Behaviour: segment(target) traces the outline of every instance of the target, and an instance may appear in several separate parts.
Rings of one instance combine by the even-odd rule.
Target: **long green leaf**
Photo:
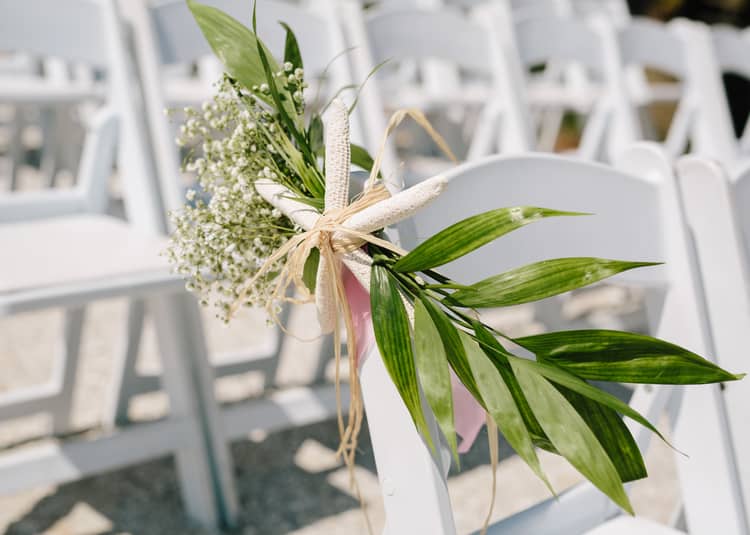
[[[570,216],[583,214],[525,206],[502,208],[486,212],[467,218],[444,229],[422,243],[394,264],[394,270],[401,272],[411,272],[422,271],[448,263],[510,232],[535,221],[554,216]]]
[[[262,47],[265,51],[272,69],[278,71],[279,67],[263,44],[249,28],[232,17],[218,9],[198,3],[193,0],[188,0],[187,4],[207,41],[216,55],[222,62],[230,76],[249,89],[256,85],[260,86],[266,79],[262,63],[258,54],[258,47]],[[267,102],[272,103],[270,96],[263,96]]]
[[[614,410],[603,406],[569,389],[556,385],[556,387],[565,397],[587,424],[597,438],[616,468],[622,482],[633,481],[647,477],[647,471],[640,451],[632,435],[620,416]]]
[[[416,426],[432,449],[434,449],[432,438],[429,432],[422,408],[413,353],[409,322],[398,288],[398,284],[383,266],[375,264],[372,268],[370,293],[373,325],[376,341],[385,365]]]
[[[373,159],[365,148],[355,144],[351,144],[350,148],[351,158],[351,163],[357,166],[366,171],[371,171],[374,163]]]
[[[526,359],[511,355],[508,359],[514,370],[521,368],[542,376],[552,381],[607,407],[636,421],[656,434],[667,443],[666,439],[656,427],[637,411],[616,397],[594,386],[565,370],[554,365]]]
[[[315,158],[311,153],[304,137],[298,128],[298,119],[297,111],[293,102],[288,94],[282,96],[278,89],[276,81],[275,74],[279,69],[272,56],[270,55],[260,39],[257,39],[256,46],[258,54],[263,70],[265,76],[265,80],[269,88],[273,103],[281,121],[290,133],[297,143],[299,149],[305,156],[307,162],[314,162]],[[257,19],[256,14],[257,2],[253,2],[252,25],[253,30],[257,35]]]
[[[539,360],[557,365],[585,379],[632,383],[667,384],[700,384],[741,379],[744,374],[732,374],[696,354],[674,344],[644,335],[608,330],[577,330],[542,334],[516,339],[516,343],[534,353]]]
[[[417,299],[415,303],[414,320],[414,346],[417,371],[424,394],[450,447],[457,465],[459,464],[455,426],[450,369],[445,349],[441,341],[438,330],[421,300]]]
[[[451,294],[449,301],[464,307],[499,307],[531,302],[589,285],[627,270],[657,264],[646,262],[631,262],[584,257],[547,260],[520,267],[483,280]]]
[[[533,444],[532,439],[526,427],[523,416],[516,405],[514,397],[498,371],[476,341],[466,334],[461,333],[461,338],[474,378],[487,410],[510,445],[529,466],[538,477],[547,485],[551,492],[555,493],[542,469]]]
[[[296,68],[303,68],[303,62],[298,43],[295,35],[292,29],[285,22],[281,21],[278,23],[286,30],[284,57],[284,62],[289,62]]]
[[[317,278],[317,274],[320,258],[320,254],[318,248],[312,248],[305,262],[303,269],[303,277],[302,275],[303,282],[310,292],[314,294],[316,289]]]
[[[476,384],[458,331],[451,319],[434,303],[428,299],[423,299],[422,301],[432,320],[436,326],[441,340],[446,351],[447,357],[452,368],[460,380],[478,401],[482,399]]]
[[[315,114],[311,117],[308,129],[308,142],[312,152],[320,156],[324,156],[324,126],[320,115]]]
[[[483,351],[489,355],[509,389],[529,431],[533,438],[536,445],[548,450],[554,450],[539,423],[534,415],[519,383],[513,372],[507,357],[509,353],[481,323],[474,321],[473,326],[475,333]]]
[[[516,366],[518,359],[513,361],[513,368],[537,418],[557,450],[583,475],[627,512],[633,514],[633,510],[616,468],[605,450],[584,420],[562,394],[545,378],[522,366]]]

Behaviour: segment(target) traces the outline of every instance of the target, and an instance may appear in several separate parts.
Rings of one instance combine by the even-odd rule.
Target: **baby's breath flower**
[[[175,228],[167,254],[176,272],[187,278],[186,287],[199,295],[201,304],[214,306],[219,317],[225,320],[247,281],[253,277],[269,258],[296,230],[290,221],[255,192],[254,183],[258,178],[269,178],[302,184],[292,165],[274,147],[280,138],[288,135],[274,115],[254,97],[238,89],[231,80],[224,78],[217,86],[217,94],[198,109],[184,108],[185,123],[180,128],[177,144],[198,150],[185,161],[184,169],[195,174],[199,187],[186,191],[187,206],[172,216]],[[274,287],[273,277],[269,275],[258,281],[245,295],[241,304],[249,306],[267,306]],[[252,88],[255,93],[269,91],[268,84]],[[291,72],[294,66],[284,64],[284,72]],[[279,270],[280,264],[268,272]]]

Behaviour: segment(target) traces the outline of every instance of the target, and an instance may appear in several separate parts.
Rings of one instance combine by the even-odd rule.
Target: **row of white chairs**
[[[710,27],[683,19],[667,24],[638,18],[621,21],[599,15],[587,20],[553,14],[518,18],[501,2],[489,2],[470,11],[406,7],[374,9],[364,13],[352,8],[342,19],[351,43],[366,49],[364,60],[355,53],[355,63],[363,60],[363,69],[392,58],[425,62],[439,60],[465,74],[437,89],[425,72],[423,86],[415,88],[398,79],[393,90],[386,84],[370,93],[384,101],[385,107],[419,106],[428,107],[437,102],[443,107],[472,100],[484,106],[470,142],[467,160],[495,152],[509,153],[550,148],[550,143],[536,137],[536,125],[532,119],[536,107],[562,106],[583,111],[588,115],[578,150],[580,158],[610,161],[627,145],[647,135],[639,121],[639,107],[661,101],[674,101],[678,108],[664,143],[670,155],[685,154],[687,148],[729,162],[741,160],[747,136],[735,139],[721,76],[728,73],[749,77],[746,55],[748,36],[739,30],[725,26]],[[643,75],[644,69],[652,69],[677,79],[678,83],[648,85]],[[542,75],[529,73],[540,66],[547,66]],[[442,38],[449,31],[456,41]],[[373,108],[380,109],[384,103],[374,103]],[[370,85],[382,83],[376,78]]]
[[[203,60],[210,52],[183,2],[123,2],[121,16],[110,0],[75,0],[61,5],[50,0],[31,0],[23,7],[0,4],[4,17],[0,24],[0,47],[91,62],[106,73],[105,106],[90,127],[76,190],[11,195],[0,199],[0,242],[10,261],[3,262],[0,297],[4,314],[53,306],[66,307],[66,345],[60,374],[49,387],[0,398],[0,417],[5,419],[42,410],[53,412],[57,430],[66,429],[85,304],[104,297],[125,296],[134,299],[111,412],[111,423],[121,420],[130,395],[157,386],[133,375],[145,300],[156,315],[163,354],[163,385],[171,399],[168,419],[143,426],[113,427],[112,434],[89,442],[75,442],[0,456],[0,488],[8,492],[39,483],[61,482],[173,451],[177,456],[186,506],[192,516],[206,524],[231,523],[237,512],[227,442],[258,428],[269,430],[318,420],[330,416],[334,398],[330,387],[299,389],[283,395],[221,410],[215,403],[211,383],[218,370],[210,370],[196,306],[155,255],[165,242],[153,237],[166,231],[165,209],[181,206],[183,189],[171,126],[163,117],[170,89],[164,76],[165,70]],[[717,355],[724,367],[743,369],[730,329],[721,338],[714,331],[728,328],[713,319],[726,315],[725,298],[741,299],[729,278],[718,278],[725,285],[705,299],[696,288],[710,286],[706,270],[695,271],[670,164],[653,148],[639,148],[623,158],[622,172],[598,165],[539,156],[490,158],[451,172],[457,184],[477,180],[477,187],[455,187],[441,212],[429,211],[417,219],[417,237],[483,208],[475,200],[476,190],[487,188],[486,208],[519,202],[598,212],[607,222],[584,234],[582,229],[552,228],[554,240],[541,242],[527,233],[524,243],[566,245],[563,255],[585,249],[585,254],[668,260],[661,282],[668,281],[658,334],[702,353]],[[525,77],[510,73],[508,55],[522,47],[521,26],[510,25],[515,33],[503,33],[496,19],[479,19],[451,11],[405,10],[397,18],[387,12],[364,14],[358,4],[321,0],[312,8],[269,0],[259,3],[259,32],[274,51],[282,50],[283,34],[276,20],[289,22],[300,40],[308,77],[323,72],[330,59],[352,43],[359,45],[345,61],[333,62],[329,85],[333,88],[362,80],[375,60],[378,19],[384,33],[396,32],[407,15],[444,26],[443,36],[460,34],[463,39],[450,42],[442,61],[466,59],[452,51],[464,43],[478,43],[471,68],[492,67],[491,75],[502,87],[492,96],[524,98]],[[442,459],[433,459],[412,427],[378,358],[371,358],[361,372],[379,479],[398,491],[385,496],[388,533],[453,533]],[[726,426],[723,399],[743,390],[731,384],[723,394],[713,386],[684,397],[683,408],[690,407],[687,419],[677,419],[676,436],[690,446],[692,464],[685,464],[685,515],[693,533],[704,533],[705,511],[695,498],[701,478],[714,473],[717,492],[726,492],[725,533],[743,533],[732,446]],[[581,533],[579,521],[593,527],[615,512],[608,506],[582,508],[576,498],[584,489],[509,522],[540,522],[549,512],[573,503],[572,513],[529,532],[557,532],[563,518],[571,523],[569,533]],[[383,110],[376,84],[366,86],[354,125],[354,138],[375,151],[382,131]],[[568,28],[545,36],[545,43],[560,35],[604,51],[595,30],[569,19],[528,19],[525,23],[538,35],[546,28]],[[128,224],[103,216],[107,195],[106,182],[115,150],[124,190]],[[506,143],[527,141],[530,127],[519,102],[501,109],[497,128],[507,129]],[[541,50],[539,41],[528,37],[527,64],[574,59],[575,47]],[[722,188],[722,172],[699,160],[687,161],[679,178],[707,175]],[[249,3],[211,1],[240,20],[249,22]],[[636,399],[657,411],[670,397],[659,390],[639,393]],[[391,54],[413,53],[420,60],[432,58],[417,40]],[[133,28],[134,63],[123,35],[122,18]],[[31,35],[22,28],[42,27],[46,20],[57,20],[56,27]],[[729,239],[707,245],[727,247],[728,262],[737,262]],[[739,302],[732,320],[743,326],[746,303]],[[100,24],[107,30],[94,36],[80,30]],[[605,230],[615,234],[607,241],[593,238]],[[480,277],[475,263],[465,277]],[[406,31],[435,26],[405,24]],[[520,126],[514,128],[508,117],[515,112]],[[227,371],[254,369],[254,362]],[[533,148],[528,145],[503,151],[520,152]],[[390,166],[395,174],[398,160],[392,154]],[[666,27],[647,27],[671,36]],[[514,241],[518,254],[531,254]],[[637,214],[637,225],[625,218]],[[737,409],[737,399],[725,404]]]

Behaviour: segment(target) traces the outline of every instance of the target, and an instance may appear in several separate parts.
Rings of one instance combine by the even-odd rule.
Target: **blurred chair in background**
[[[77,184],[72,190],[9,193],[0,197],[0,247],[4,251],[0,270],[0,311],[5,315],[52,307],[65,308],[64,342],[49,384],[4,394],[0,399],[0,418],[9,419],[37,413],[50,413],[55,434],[70,432],[71,404],[87,304],[101,299],[119,297],[143,299],[154,316],[164,372],[162,381],[170,403],[169,415],[161,421],[115,429],[90,440],[68,440],[5,453],[0,457],[0,489],[7,493],[37,485],[59,483],[174,453],[185,507],[189,515],[205,526],[216,526],[232,517],[234,504],[225,444],[213,441],[222,435],[212,429],[218,424],[201,325],[196,303],[184,290],[182,281],[172,274],[159,253],[165,246],[166,220],[147,145],[134,68],[126,49],[121,21],[112,0],[31,0],[23,3],[0,1],[0,48],[43,56],[54,56],[66,62],[86,64],[103,73],[102,96],[106,106],[97,111],[88,128]],[[116,156],[124,194],[127,222],[105,215],[109,181]],[[32,95],[37,86],[26,85],[19,94]],[[126,336],[124,352],[133,351],[133,341]],[[49,88],[39,85],[41,95]]]
[[[341,18],[350,46],[354,48],[353,59],[357,73],[369,72],[377,65],[392,59],[419,64],[437,60],[441,68],[449,68],[458,76],[457,85],[450,85],[443,91],[435,91],[429,86],[408,85],[400,87],[397,79],[392,92],[380,88],[389,86],[388,77],[399,76],[397,65],[387,66],[370,81],[360,99],[360,105],[372,114],[394,109],[415,107],[424,111],[456,107],[473,110],[479,119],[470,126],[475,132],[468,141],[467,159],[474,159],[494,151],[500,145],[506,150],[526,151],[531,143],[525,104],[521,99],[518,74],[511,72],[501,46],[502,31],[498,25],[500,13],[494,6],[482,11],[482,15],[473,16],[454,9],[428,9],[411,7],[374,9],[363,12],[352,2],[343,2],[344,14]],[[423,161],[407,173],[406,182],[413,182],[434,172],[445,164],[428,164]],[[448,32],[456,39],[443,39]]]
[[[621,80],[614,84],[617,94],[613,100],[615,108],[615,124],[610,141],[609,151],[613,157],[626,146],[636,140],[653,138],[654,132],[648,133],[648,124],[644,125],[641,111],[643,104],[652,105],[659,102],[675,102],[675,112],[667,123],[663,143],[666,150],[673,157],[689,152],[715,157],[728,163],[737,156],[728,106],[722,85],[720,69],[714,55],[709,29],[700,23],[684,20],[676,20],[666,24],[646,19],[634,19],[629,25],[614,30],[617,45],[607,47],[612,76]],[[656,86],[644,102],[643,97],[624,76],[633,68],[656,70],[680,82],[660,89]]]
[[[5,51],[0,72],[0,102],[5,112],[5,127],[7,134],[5,154],[7,175],[11,192],[19,187],[21,169],[26,165],[36,166],[41,177],[41,187],[51,187],[55,185],[61,170],[76,174],[83,132],[81,123],[90,117],[90,113],[102,100],[102,85],[97,72],[84,63],[76,62],[69,63],[58,57],[42,57],[10,51]]]

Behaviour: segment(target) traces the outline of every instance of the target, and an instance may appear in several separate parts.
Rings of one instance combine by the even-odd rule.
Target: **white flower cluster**
[[[199,294],[203,305],[212,304],[217,307],[217,316],[227,321],[231,305],[237,300],[243,285],[254,276],[269,256],[285,242],[295,231],[291,222],[256,193],[254,183],[259,178],[291,177],[293,172],[275,148],[278,136],[285,135],[271,111],[252,94],[240,90],[231,79],[226,78],[218,84],[218,93],[199,110],[185,108],[186,121],[181,128],[178,145],[194,148],[200,155],[186,158],[185,169],[196,174],[199,185],[186,193],[187,205],[179,212],[171,215],[176,228],[167,253],[177,272],[187,279],[187,288]],[[272,292],[274,268],[246,294],[243,304],[265,306]]]

